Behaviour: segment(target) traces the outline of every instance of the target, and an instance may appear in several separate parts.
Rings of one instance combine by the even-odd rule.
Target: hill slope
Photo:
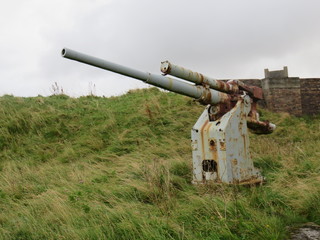
[[[320,224],[320,117],[310,118],[298,118],[283,114],[278,114],[262,111],[263,117],[277,124],[278,128],[274,134],[263,136],[251,135],[251,152],[256,166],[261,168],[268,181],[265,185],[251,188],[225,185],[195,186],[191,184],[191,168],[190,130],[204,108],[188,98],[152,88],[130,92],[123,96],[110,98],[84,97],[76,99],[61,95],[48,97],[22,98],[6,96],[0,98],[0,239],[283,239],[288,233],[288,226],[310,221]]]

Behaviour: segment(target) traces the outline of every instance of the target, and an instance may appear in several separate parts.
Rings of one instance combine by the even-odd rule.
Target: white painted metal
[[[253,165],[249,150],[249,139],[246,118],[251,108],[250,97],[246,95],[241,98],[233,109],[225,114],[218,120],[214,121],[210,121],[209,114],[210,105],[206,108],[192,129],[191,133],[193,156],[193,183],[201,183],[210,182],[234,184],[250,184],[262,182],[263,178]]]

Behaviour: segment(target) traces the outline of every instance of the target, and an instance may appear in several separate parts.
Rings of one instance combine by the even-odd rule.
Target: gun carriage
[[[231,80],[226,82],[208,77],[200,73],[195,72],[173,64],[167,61],[161,63],[161,70],[164,75],[158,75],[140,71],[81,53],[70,49],[65,48],[61,51],[63,57],[97,67],[140,80],[151,85],[155,86],[196,99],[202,104],[207,106],[191,130],[191,141],[193,164],[193,184],[211,182],[233,184],[250,184],[261,183],[264,179],[258,170],[254,168],[249,149],[249,139],[248,128],[258,134],[268,134],[274,131],[275,125],[267,121],[260,121],[257,109],[257,101],[263,99],[262,89],[255,86],[249,86],[238,80]],[[171,75],[171,78],[165,75]],[[182,81],[178,79],[187,80]]]

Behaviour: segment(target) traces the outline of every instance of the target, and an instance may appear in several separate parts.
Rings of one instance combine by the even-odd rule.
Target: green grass
[[[262,117],[276,123],[278,127],[274,134],[266,135],[251,135],[251,153],[256,166],[260,168],[267,181],[263,186],[251,187],[220,185],[195,186],[191,184],[191,161],[190,130],[204,108],[188,98],[151,88],[142,90],[132,91],[122,96],[109,98],[90,97],[72,98],[62,95],[48,97],[20,98],[6,95],[0,98],[0,239],[275,239],[284,239],[288,234],[289,228],[310,221],[320,224],[320,117],[295,117],[285,114],[277,114],[262,110]]]

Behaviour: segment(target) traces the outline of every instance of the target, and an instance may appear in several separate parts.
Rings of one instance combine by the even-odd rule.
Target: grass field
[[[277,114],[262,110],[262,117],[275,123],[278,127],[274,134],[266,135],[251,135],[251,153],[256,167],[260,168],[267,181],[263,186],[251,187],[220,185],[195,186],[191,184],[191,161],[190,130],[204,108],[188,98],[152,88],[132,91],[120,97],[104,98],[92,96],[77,98],[60,95],[48,97],[20,98],[6,95],[0,98],[0,239],[161,239],[285,239],[292,227],[310,221],[320,224],[320,117],[294,117],[287,114]]]

